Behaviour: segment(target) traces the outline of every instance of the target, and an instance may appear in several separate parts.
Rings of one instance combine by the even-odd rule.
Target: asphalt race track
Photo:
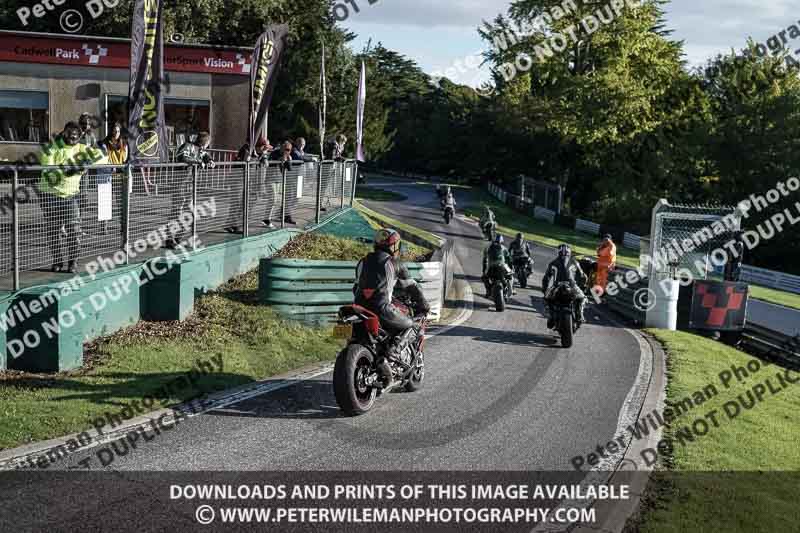
[[[330,373],[249,400],[188,419],[174,429],[114,461],[107,470],[349,470],[571,470],[571,457],[587,453],[615,436],[621,409],[637,378],[641,351],[636,337],[591,307],[587,307],[587,322],[578,333],[572,349],[562,349],[554,332],[546,330],[539,287],[543,265],[552,258],[550,252],[536,249],[533,287],[519,289],[504,313],[495,312],[493,304],[482,297],[481,252],[486,243],[479,236],[477,226],[458,218],[445,227],[431,188],[395,184],[410,198],[404,203],[373,203],[369,206],[455,241],[458,258],[475,294],[473,314],[462,324],[428,340],[426,352],[426,382],[417,393],[392,393],[380,399],[372,412],[357,418],[342,417],[333,398]],[[89,449],[54,467],[73,467],[97,450]],[[468,198],[456,196],[462,205]],[[96,457],[92,464],[100,469]]]

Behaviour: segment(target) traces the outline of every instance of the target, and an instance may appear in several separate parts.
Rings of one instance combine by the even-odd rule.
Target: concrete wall
[[[83,111],[103,119],[106,94],[124,96],[128,95],[129,71],[125,69],[0,62],[0,89],[46,91],[49,95],[49,108],[48,123],[51,136],[59,132],[67,121],[76,121]],[[168,72],[169,86],[165,96],[176,98],[191,98],[211,101],[211,124],[214,148],[237,149],[244,141],[248,97],[249,78],[242,76]],[[15,161],[32,152],[39,154],[39,145],[34,143],[0,143],[0,159],[4,158]],[[106,132],[102,127],[97,136],[103,136]]]
[[[196,297],[216,288],[231,278],[256,268],[262,258],[269,257],[282,248],[298,230],[287,229],[211,246],[193,254],[186,260],[170,264],[164,259],[118,269],[98,276],[73,289],[63,284],[52,284],[24,290],[0,301],[0,315],[12,304],[15,308],[15,325],[6,329],[0,328],[1,355],[0,368],[40,372],[54,372],[74,369],[83,365],[83,343],[134,324],[140,320],[160,321],[183,320],[192,314]]]

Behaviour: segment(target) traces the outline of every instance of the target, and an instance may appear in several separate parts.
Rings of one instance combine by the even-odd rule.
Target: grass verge
[[[498,223],[498,232],[508,236],[515,236],[517,232],[522,232],[526,239],[547,246],[556,247],[560,244],[565,243],[570,245],[575,253],[581,255],[596,256],[596,250],[599,243],[599,237],[594,237],[527,216],[523,216],[512,208],[496,200],[484,191],[474,190],[475,197],[480,203],[465,208],[464,213],[478,220],[482,214],[484,205],[489,205],[494,212]],[[637,268],[639,261],[638,252],[618,247],[618,264]]]
[[[110,336],[96,340],[86,346],[86,366],[80,370],[56,375],[40,375],[12,372],[0,373],[0,450],[90,429],[92,420],[106,413],[119,415],[124,407],[151,395],[157,398],[152,410],[176,404],[198,396],[265,378],[320,361],[333,360],[344,342],[331,338],[329,330],[310,328],[282,318],[257,300],[258,272],[253,271],[230,281],[216,291],[200,297],[195,304],[195,313],[184,322],[152,323],[143,322]],[[194,386],[183,379],[197,362],[221,360],[222,369],[214,363],[214,371],[198,378]],[[172,384],[163,396],[156,395],[166,384]]]
[[[776,374],[784,375],[785,369],[755,360],[746,354],[706,338],[683,332],[652,330],[652,334],[666,347],[668,372],[667,403],[675,405],[694,397],[694,406],[665,428],[665,437],[672,445],[667,456],[661,457],[660,468],[651,479],[636,530],[646,532],[724,531],[728,532],[777,531],[794,530],[797,522],[796,492],[800,466],[800,428],[795,424],[800,407],[800,382],[783,386]],[[740,381],[734,378],[725,385],[721,375],[735,366],[759,368]],[[768,390],[751,409],[745,409],[742,404],[760,383]],[[698,419],[705,420],[709,427],[707,434],[702,430],[693,432],[694,441],[688,439],[684,428],[693,426]],[[789,376],[800,380],[800,373],[790,372]],[[731,406],[739,402],[738,416]],[[768,378],[775,392],[770,392]],[[708,393],[697,396],[705,388]],[[708,386],[713,385],[716,395]]]
[[[357,261],[373,250],[372,244],[349,239],[345,239],[323,234],[308,233],[295,236],[275,257],[284,258],[315,260]],[[411,262],[424,261],[430,257],[432,250],[408,242],[406,248],[401,255],[402,260]]]
[[[528,240],[541,244],[554,247],[562,243],[570,244],[576,254],[595,257],[599,238],[591,236],[566,228],[535,219],[529,216],[521,217],[519,212],[506,205],[501,203],[485,192],[475,189],[474,193],[481,204],[467,207],[464,211],[468,216],[479,219],[482,213],[483,205],[489,205],[495,213],[500,233],[508,236],[512,236],[521,231]],[[800,310],[800,295],[751,284],[750,293],[753,298]],[[637,269],[639,265],[639,255],[637,251],[617,246],[618,264]],[[510,226],[501,223],[513,220]]]
[[[388,202],[393,201],[404,201],[408,198],[404,195],[391,191],[364,186],[363,185],[356,188],[356,198],[374,201]]]

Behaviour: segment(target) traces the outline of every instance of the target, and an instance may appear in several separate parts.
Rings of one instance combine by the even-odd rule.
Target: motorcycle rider
[[[491,245],[484,250],[483,257],[482,280],[485,286],[487,300],[491,295],[491,285],[490,280],[492,279],[493,269],[502,269],[502,276],[509,277],[512,271],[512,261],[510,253],[503,244],[503,236],[498,234]]]
[[[489,206],[484,206],[484,212],[480,220],[480,224],[481,230],[485,233],[487,233],[487,225],[494,226],[496,223],[495,216],[492,210]]]
[[[517,232],[515,239],[509,246],[509,250],[512,256],[512,260],[523,260],[523,258],[526,260],[530,271],[534,270],[532,266],[533,261],[529,243],[525,241],[521,232]]]
[[[584,311],[586,300],[582,288],[587,282],[587,277],[576,260],[572,257],[571,250],[567,244],[561,244],[558,248],[558,257],[550,263],[546,269],[542,284],[542,288],[549,313],[547,327],[552,328],[554,324],[551,302],[555,287],[562,282],[569,282],[579,306],[579,323],[585,322]],[[549,283],[553,280],[552,287]]]
[[[455,212],[456,202],[452,193],[449,186],[446,189],[444,197],[441,202],[443,210],[446,210],[448,207],[453,209],[453,215]]]
[[[419,315],[427,315],[430,308],[420,288],[411,277],[407,268],[398,261],[401,239],[399,233],[393,229],[385,228],[377,231],[374,240],[374,251],[360,260],[356,268],[355,304],[362,306],[378,315],[383,329],[394,337],[385,355],[396,355],[402,352],[408,342],[412,340],[416,329],[414,321],[393,305],[393,294],[396,288],[402,289],[409,295]],[[395,386],[391,369],[385,357],[380,356],[376,362],[384,389],[389,389]]]

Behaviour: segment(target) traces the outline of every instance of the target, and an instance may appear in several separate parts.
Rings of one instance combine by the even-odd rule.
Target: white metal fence
[[[141,256],[142,248],[158,249],[173,241],[194,247],[199,235],[212,233],[249,235],[255,228],[308,227],[353,204],[357,171],[356,161],[293,162],[221,162],[210,168],[171,163],[138,167],[109,165],[69,168],[33,166],[0,166],[0,283],[3,289],[20,289],[20,273],[45,269],[64,271],[81,259],[123,255],[126,265],[131,256]],[[159,241],[148,238],[155,233],[164,237]],[[212,211],[202,208],[213,204]]]

